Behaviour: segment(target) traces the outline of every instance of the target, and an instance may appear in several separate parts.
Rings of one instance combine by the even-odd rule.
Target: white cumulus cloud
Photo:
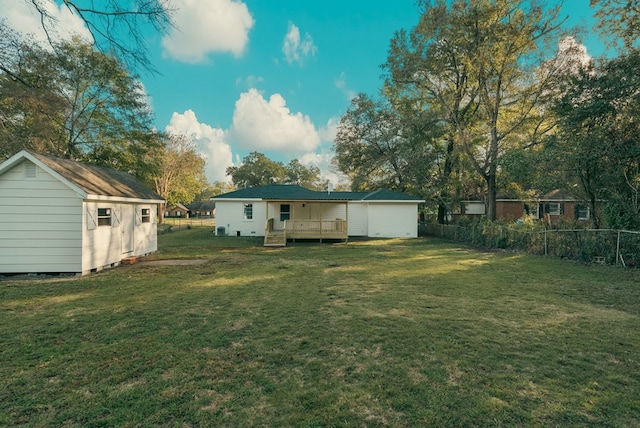
[[[305,166],[314,166],[319,168],[321,172],[321,181],[329,181],[334,187],[341,186],[348,186],[349,180],[347,176],[336,170],[333,164],[333,156],[331,153],[323,152],[318,153],[315,152],[311,153],[307,153],[299,158],[300,163]]]
[[[174,112],[169,123],[164,130],[169,133],[184,135],[193,140],[199,153],[206,161],[205,174],[208,180],[212,183],[216,181],[230,181],[226,174],[226,168],[233,165],[231,147],[225,141],[225,131],[219,128],[214,128],[209,125],[199,122],[195,113],[191,110],[187,110],[182,114]]]
[[[15,31],[31,36],[31,40],[43,45],[49,42],[41,21],[41,16],[30,1],[0,0],[0,19]],[[38,0],[38,5],[50,17],[44,20],[44,24],[52,41],[69,40],[72,35],[77,35],[87,41],[92,41],[91,36],[83,21],[67,7],[63,4],[57,5],[53,0]]]
[[[246,4],[241,1],[231,0],[173,0],[171,4],[176,10],[173,17],[176,28],[163,38],[162,43],[166,56],[179,61],[189,63],[200,63],[206,61],[208,53],[216,52],[229,52],[238,57],[243,54],[249,39],[248,34],[254,24],[254,20]]]
[[[588,66],[592,61],[592,57],[587,52],[586,46],[580,43],[573,37],[565,37],[558,42],[558,57],[556,65],[564,71],[574,74]]]
[[[241,146],[247,149],[259,151],[270,150],[286,153],[302,153],[314,150],[320,143],[320,137],[314,125],[308,116],[301,113],[292,113],[286,105],[285,99],[279,94],[272,94],[268,101],[255,89],[251,89],[247,92],[242,93],[236,102],[233,117],[233,122],[230,130],[231,138]]]
[[[339,77],[335,79],[334,83],[336,88],[340,90],[344,95],[346,99],[350,102],[357,96],[357,93],[351,89],[347,85],[345,72],[342,72]]]
[[[290,64],[296,62],[302,65],[305,58],[316,54],[317,48],[313,42],[312,37],[306,32],[304,39],[301,39],[299,28],[289,21],[289,28],[283,42],[282,50],[285,56],[286,61]]]

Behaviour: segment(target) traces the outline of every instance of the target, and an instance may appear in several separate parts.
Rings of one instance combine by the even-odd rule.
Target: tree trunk
[[[164,203],[159,204],[158,207],[158,224],[162,224],[164,219],[164,213],[165,211],[166,203],[162,202]]]
[[[596,211],[596,205],[597,201],[595,195],[591,194],[589,200],[592,220],[592,224],[594,229],[599,229],[600,225],[599,218]]]
[[[441,202],[438,206],[437,222],[440,224],[448,224],[447,213],[447,207],[442,203]]]
[[[489,173],[485,178],[488,187],[487,192],[487,210],[486,215],[488,220],[495,221],[497,217],[496,208],[497,203],[496,174],[494,173]]]
[[[449,178],[453,170],[453,161],[452,159],[454,147],[454,140],[453,136],[450,136],[447,143],[447,148],[442,181],[441,186],[443,190],[440,193],[440,201],[438,208],[438,224],[448,224],[447,211],[447,207],[443,201],[447,200],[449,196],[447,189]]]

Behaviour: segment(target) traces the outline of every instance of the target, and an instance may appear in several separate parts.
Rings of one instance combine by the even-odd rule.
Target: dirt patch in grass
[[[210,260],[206,259],[167,259],[165,260],[156,260],[142,261],[138,262],[138,264],[150,266],[171,266],[194,265],[205,264]]]

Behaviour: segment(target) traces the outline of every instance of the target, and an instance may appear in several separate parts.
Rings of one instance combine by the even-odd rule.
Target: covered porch
[[[327,239],[348,241],[348,207],[347,202],[323,201],[268,201],[266,209],[266,217],[264,246],[286,246],[287,240],[305,239],[320,240]]]

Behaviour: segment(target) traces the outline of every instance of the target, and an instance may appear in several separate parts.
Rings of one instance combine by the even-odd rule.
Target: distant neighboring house
[[[498,197],[496,203],[496,218],[506,220],[514,220],[519,219],[527,215],[531,215],[534,219],[547,221],[549,223],[555,223],[562,220],[566,221],[589,222],[592,220],[592,214],[588,204],[577,200],[566,191],[558,190],[554,190],[539,198],[536,202],[526,202],[519,199],[503,198]],[[467,200],[461,202],[460,208],[454,212],[454,217],[459,217],[463,216],[470,217],[482,216],[486,214],[486,207],[484,201],[476,200]]]
[[[388,190],[381,190],[370,192],[341,192],[313,191],[297,185],[270,185],[238,190],[211,198],[216,203],[216,221],[218,234],[241,236],[265,236],[265,245],[286,245],[287,240],[302,239],[337,239],[346,240],[350,237],[411,238],[417,237],[418,215],[418,204],[425,201],[405,194]]]
[[[185,206],[181,204],[177,204],[175,205],[169,205],[165,207],[164,217],[177,218],[189,218],[189,209]]]
[[[62,273],[85,274],[118,265],[124,259],[148,254],[157,251],[157,206],[164,202],[162,198],[128,173],[84,164],[26,151],[22,151],[0,164],[0,273]]]
[[[186,205],[187,210],[188,208],[190,218],[213,218],[215,214],[215,203],[210,201],[203,202],[194,202]]]

